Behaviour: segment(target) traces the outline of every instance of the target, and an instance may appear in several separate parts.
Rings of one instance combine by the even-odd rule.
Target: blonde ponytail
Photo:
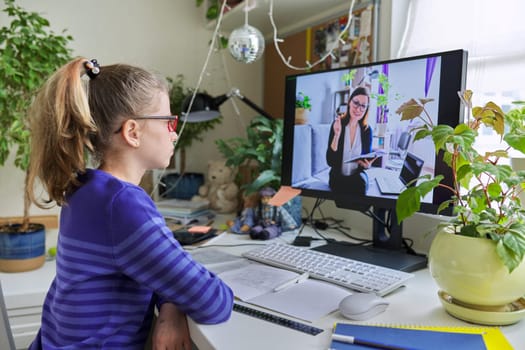
[[[78,58],[64,66],[53,75],[41,89],[32,104],[29,115],[31,135],[31,152],[28,179],[28,188],[31,201],[41,208],[47,208],[50,202],[55,201],[59,206],[64,204],[66,194],[78,185],[77,175],[85,171],[86,163],[85,149],[94,150],[90,140],[90,135],[96,133],[97,129],[90,112],[86,84],[84,63],[86,58]],[[33,191],[36,178],[39,178],[49,196],[48,200],[41,201],[36,198]]]

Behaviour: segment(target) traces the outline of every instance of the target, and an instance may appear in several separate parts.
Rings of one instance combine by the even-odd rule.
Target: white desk
[[[233,312],[230,320],[225,323],[217,325],[200,325],[190,321],[190,329],[192,337],[199,350],[216,349],[227,349],[231,350],[240,349],[260,350],[297,349],[329,349],[331,329],[336,321],[351,322],[343,318],[337,311],[311,324],[326,331],[314,336],[239,313]],[[459,320],[447,314],[439,301],[437,294],[438,288],[427,269],[416,272],[414,277],[404,287],[384,297],[391,303],[385,312],[371,319],[360,323],[385,324],[452,326],[474,326]],[[525,349],[525,320],[514,325],[502,327],[502,331],[515,349]],[[214,245],[242,243],[253,243],[248,237],[231,234],[225,234],[212,242]],[[253,248],[248,246],[228,247],[220,248],[230,253],[237,254]],[[284,236],[282,240],[289,242],[294,238]],[[307,235],[308,231],[301,234]]]
[[[293,349],[327,349],[330,343],[330,329],[336,321],[347,321],[336,312],[313,323],[316,327],[326,329],[323,333],[313,336],[238,313],[234,311],[229,321],[218,325],[199,325],[189,320],[192,338],[200,350],[215,349],[226,350],[247,349],[253,350],[262,349],[266,350]],[[10,320],[18,349],[25,349],[34,338],[39,327],[42,304],[55,272],[55,261],[48,261],[40,269],[28,272],[11,274],[0,273]],[[385,297],[390,303],[387,311],[367,321],[369,323],[463,326],[470,325],[448,315],[441,306],[437,296],[437,288],[427,269],[415,273],[415,277],[408,282],[407,286]],[[515,325],[502,327],[503,332],[516,350],[525,348],[525,320]],[[246,236],[231,234],[224,234],[209,243],[217,244],[266,243],[251,240]],[[239,255],[253,246],[241,246],[220,248],[230,253]],[[56,231],[51,230],[46,237],[48,247],[56,243]],[[292,242],[294,235],[286,234],[276,239],[281,241]],[[308,235],[308,227],[301,235]]]

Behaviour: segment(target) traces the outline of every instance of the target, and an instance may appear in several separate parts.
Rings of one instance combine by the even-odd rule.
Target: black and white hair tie
[[[94,79],[100,72],[100,66],[95,58],[84,62],[84,66],[86,70],[86,74],[88,75],[90,79]]]

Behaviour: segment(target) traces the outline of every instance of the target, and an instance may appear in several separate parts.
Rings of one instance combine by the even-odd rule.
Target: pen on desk
[[[307,273],[303,273],[303,274],[297,277],[278,286],[274,288],[273,292],[278,292],[294,284],[300,283],[307,280],[309,278],[309,274]]]
[[[378,341],[362,339],[352,336],[337,334],[333,333],[332,336],[332,340],[335,341],[350,344],[363,345],[369,347],[378,349],[393,350],[414,350],[416,349],[382,343]]]

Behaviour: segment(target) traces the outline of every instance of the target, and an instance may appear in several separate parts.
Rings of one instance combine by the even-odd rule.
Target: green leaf
[[[490,183],[487,187],[487,192],[488,192],[490,197],[494,198],[499,197],[502,191],[502,188],[499,183]]]
[[[397,114],[401,114],[401,121],[408,120],[412,120],[418,117],[423,113],[424,107],[424,106],[419,104],[415,99],[411,99],[400,106],[396,111]]]
[[[1,150],[0,165],[4,165],[7,158],[2,155],[10,153],[12,147],[17,147],[14,164],[23,170],[27,170],[29,155],[29,132],[25,118],[34,94],[51,74],[70,59],[71,51],[67,46],[72,39],[70,35],[56,35],[49,27],[49,21],[38,13],[25,11],[12,0],[4,0],[6,6],[3,11],[8,14],[8,25],[0,27],[0,74],[1,78],[0,89],[0,130],[4,130],[0,135]]]
[[[515,252],[512,248],[513,243],[509,242],[504,242],[504,240],[498,240],[496,247],[496,251],[505,266],[506,266],[510,274],[517,267],[518,267],[522,260]]]
[[[507,133],[504,137],[504,140],[513,148],[525,154],[525,132],[522,130],[516,129],[511,132]]]
[[[415,187],[409,187],[402,192],[398,197],[398,199],[396,202],[396,211],[399,224],[401,222],[405,219],[411,216],[420,209],[420,195]]]

